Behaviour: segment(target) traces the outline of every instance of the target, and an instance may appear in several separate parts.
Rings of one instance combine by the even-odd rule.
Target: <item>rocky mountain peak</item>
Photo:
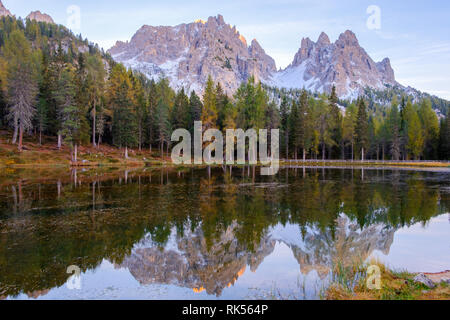
[[[331,44],[330,40],[327,34],[323,32],[322,32],[319,37],[317,43],[320,46],[326,46]]]
[[[222,15],[209,17],[206,21],[200,20],[191,23],[174,26],[153,26],[145,25],[139,29],[129,42],[118,42],[109,51],[113,58],[127,67],[140,71],[148,77],[157,80],[164,76],[170,80],[171,86],[177,89],[183,88],[187,91],[195,90],[198,94],[202,94],[209,75],[217,82],[221,84],[225,92],[232,95],[243,82],[252,77],[269,85],[284,88],[306,89],[316,92],[331,92],[331,87],[336,86],[339,97],[352,99],[358,96],[367,87],[382,89],[387,85],[396,85],[394,72],[388,58],[376,63],[360,45],[356,36],[352,31],[348,30],[341,34],[333,44],[326,33],[322,31],[316,43],[309,38],[302,38],[300,48],[289,67],[277,72],[275,61],[264,50],[257,40],[252,40],[249,47],[246,39],[236,28],[226,23]]]
[[[356,36],[352,31],[348,30],[345,31],[345,32],[340,35],[338,41],[337,39],[336,45],[338,45],[342,47],[348,46],[359,47],[359,42]]]
[[[385,59],[381,62],[375,63],[372,59],[360,45],[356,36],[352,31],[348,30],[341,34],[335,43],[331,43],[329,38],[325,33],[321,34],[317,42],[314,42],[308,38],[302,38],[301,47],[295,56],[292,64],[287,68],[273,75],[268,84],[275,86],[289,88],[304,88],[316,92],[323,92],[330,93],[333,86],[336,86],[338,95],[342,98],[355,98],[367,87],[382,89],[386,84],[393,85],[397,84],[389,59]]]
[[[150,78],[157,79],[164,76],[168,77],[173,87],[188,90],[194,90],[199,93],[203,92],[208,76],[211,75],[215,81],[220,83],[227,93],[233,94],[242,82],[253,76],[257,79],[267,79],[276,69],[275,61],[268,56],[256,40],[248,46],[245,37],[238,32],[236,28],[226,24],[223,16],[219,15],[215,17],[209,17],[206,22],[201,20],[187,24],[182,24],[172,27],[162,27],[144,26],[138,30],[129,42],[118,42],[109,51],[115,60],[123,63],[128,67],[141,71]]]
[[[54,21],[50,15],[43,13],[42,13],[38,10],[39,11],[34,11],[29,14],[26,19],[38,21],[36,22],[44,22],[52,24],[54,24]]]
[[[13,17],[11,16],[13,16],[9,10],[4,6],[1,0],[0,1],[0,17],[7,16]]]

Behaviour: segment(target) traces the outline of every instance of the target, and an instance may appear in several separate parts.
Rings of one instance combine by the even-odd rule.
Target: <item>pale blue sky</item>
[[[450,1],[444,0],[413,1],[341,0],[241,0],[201,1],[171,0],[120,0],[2,0],[5,6],[15,15],[25,17],[30,11],[38,9],[51,15],[57,23],[67,25],[67,8],[71,5],[78,5],[81,10],[81,30],[72,30],[107,49],[112,46],[116,40],[128,40],[143,25],[175,25],[222,14],[226,22],[235,26],[249,40],[256,38],[269,55],[275,59],[278,67],[285,67],[292,62],[294,56],[299,48],[302,37],[309,37],[315,41],[322,31],[326,32],[332,41],[336,40],[340,33],[348,29],[355,32],[361,44],[376,61],[389,57],[400,83],[450,99]],[[366,12],[369,5],[377,5],[381,10],[381,30],[371,30],[365,25],[370,15]]]

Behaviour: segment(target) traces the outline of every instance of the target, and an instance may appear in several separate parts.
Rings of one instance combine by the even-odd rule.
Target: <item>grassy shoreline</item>
[[[417,274],[404,271],[398,271],[392,270],[381,263],[374,261],[369,263],[356,264],[352,266],[343,267],[340,265],[335,266],[333,273],[333,280],[331,284],[325,291],[322,298],[326,300],[450,300],[450,288],[449,284],[443,281],[434,282],[435,288],[430,288],[425,285],[414,280]],[[381,285],[379,289],[369,289],[367,285],[368,277],[367,272],[369,265],[378,267],[380,271],[380,283]]]
[[[172,163],[171,159],[166,155],[162,158],[157,149],[156,151],[129,149],[129,159],[124,159],[124,150],[105,145],[99,147],[89,146],[79,146],[78,159],[77,163],[72,163],[70,150],[67,146],[63,146],[59,151],[55,138],[49,137],[45,137],[45,143],[40,146],[34,137],[26,137],[24,144],[24,151],[19,153],[16,145],[9,143],[10,136],[9,132],[2,131],[0,134],[0,168],[67,168],[74,167],[87,168],[110,167],[159,167],[161,166],[180,167]],[[378,161],[324,160],[310,160],[306,161],[298,160],[280,160],[279,165],[283,167],[343,167],[392,168],[438,168],[443,169],[450,168],[450,162],[438,161],[431,162],[421,161],[407,161],[403,162],[383,161]],[[204,167],[204,165],[181,165],[184,167]]]

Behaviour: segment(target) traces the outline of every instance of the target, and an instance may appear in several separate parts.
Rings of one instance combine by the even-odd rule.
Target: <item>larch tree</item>
[[[203,130],[205,131],[215,127],[218,119],[217,108],[217,103],[215,86],[211,76],[209,76],[207,82],[203,98],[203,108],[202,113],[201,120],[203,124]]]
[[[424,135],[424,156],[428,159],[437,159],[438,155],[439,133],[439,120],[435,112],[432,108],[431,100],[423,100],[420,104],[418,113],[420,118],[423,131]]]
[[[425,140],[422,125],[418,114],[415,110],[411,110],[413,111],[409,114],[408,121],[408,144],[407,146],[408,150],[415,160],[419,160],[423,152]]]

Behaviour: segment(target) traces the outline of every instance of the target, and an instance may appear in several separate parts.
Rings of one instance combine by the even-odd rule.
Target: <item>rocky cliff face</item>
[[[0,17],[9,16],[13,17],[12,16],[11,12],[7,9],[6,9],[1,1],[1,0],[0,1]]]
[[[115,60],[121,62],[128,67],[139,70],[151,78],[157,79],[164,76],[169,78],[173,87],[202,92],[209,75],[211,75],[214,81],[219,82],[227,93],[233,93],[242,82],[253,76],[258,80],[267,78],[277,70],[274,60],[266,54],[257,41],[253,40],[249,47],[246,40],[235,28],[225,23],[222,15],[211,17],[206,21],[199,20],[193,23],[179,25],[175,27],[163,27],[143,26],[133,37],[130,42],[118,42],[109,51]]]
[[[335,43],[331,43],[328,36],[323,32],[316,43],[308,38],[304,38],[301,43],[301,47],[295,56],[293,63],[285,69],[273,75],[267,82],[268,84],[279,87],[292,88],[305,88],[314,92],[331,92],[332,85],[336,86],[338,95],[343,98],[354,98],[360,94],[363,88],[368,87],[379,89],[384,89],[386,84],[393,85],[397,84],[389,59],[385,58],[382,62],[376,63],[371,58],[360,45],[354,33],[350,31],[345,31]]]
[[[39,11],[33,11],[28,15],[26,19],[33,20],[40,22],[44,22],[52,24],[54,24],[54,21],[51,16],[47,15],[49,14],[42,13]]]

